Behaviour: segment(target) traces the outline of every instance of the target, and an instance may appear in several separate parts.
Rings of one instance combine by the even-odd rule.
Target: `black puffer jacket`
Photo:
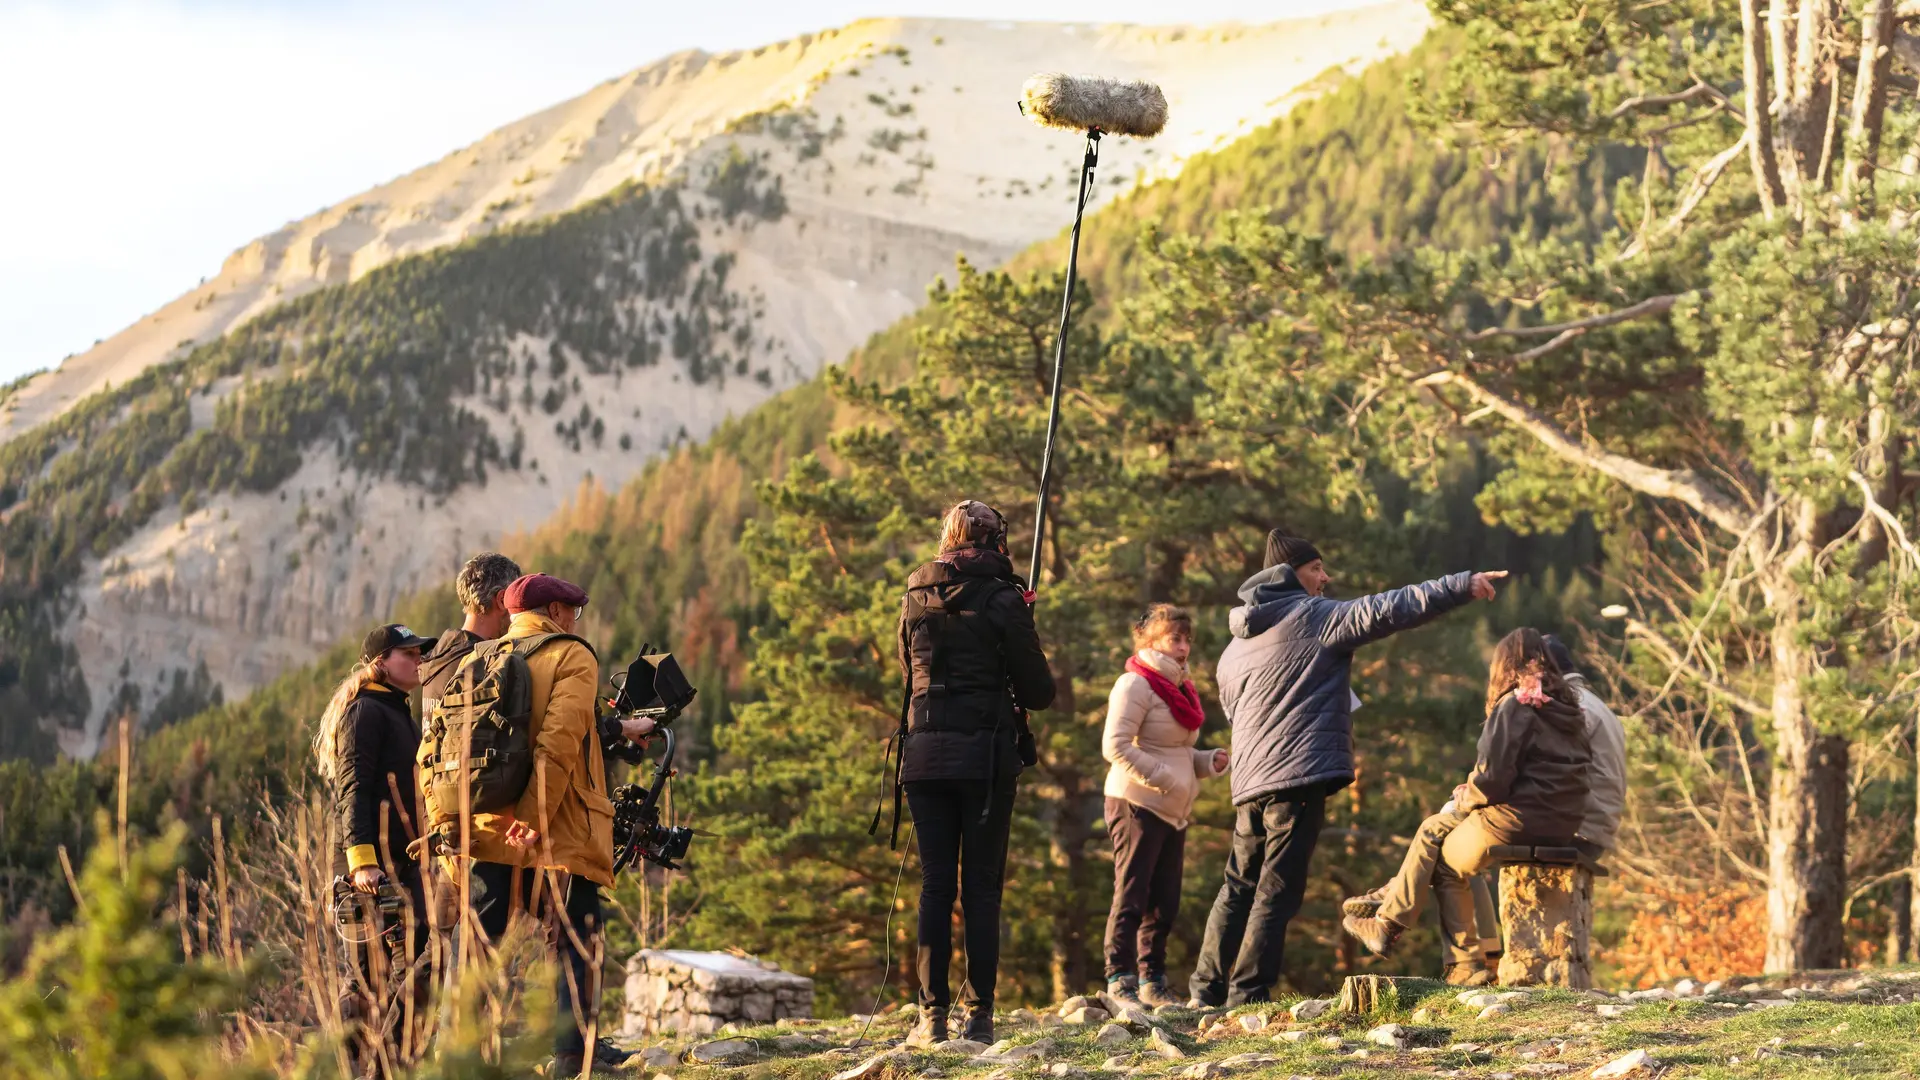
[[[1236,806],[1275,792],[1300,789],[1337,790],[1353,781],[1350,670],[1353,651],[1362,645],[1422,624],[1471,600],[1471,573],[1464,573],[1346,601],[1309,595],[1289,567],[1283,563],[1248,578],[1238,593],[1244,604],[1229,612],[1232,637],[1215,670],[1220,699],[1231,725],[1232,799]]]
[[[898,659],[913,688],[907,734],[901,753],[901,781],[1006,778],[1018,771],[1015,704],[1035,710],[1048,708],[1056,689],[1019,581],[1006,555],[991,550],[964,549],[918,568],[909,579],[898,631]],[[928,609],[943,606],[947,613],[943,632],[938,617],[928,618]],[[941,671],[935,671],[935,644],[939,645]]]
[[[382,838],[382,805],[388,803],[384,817],[386,849],[383,865],[402,867],[409,861],[405,850],[419,821],[415,763],[422,732],[411,712],[407,694],[375,684],[362,690],[344,713],[338,735],[338,773],[335,785],[334,808],[342,846],[350,850],[368,844],[377,850]],[[392,805],[395,791],[403,801],[404,818]]]
[[[1486,721],[1477,746],[1477,763],[1466,783],[1467,791],[1456,807],[1464,812],[1482,809],[1487,828],[1503,842],[1570,843],[1583,822],[1590,786],[1590,742],[1585,716],[1572,689],[1561,684],[1548,692],[1555,695],[1536,705],[1522,704],[1512,692],[1502,698]]]

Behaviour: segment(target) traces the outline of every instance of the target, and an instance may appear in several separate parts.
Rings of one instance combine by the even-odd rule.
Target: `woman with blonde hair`
[[[419,828],[414,763],[422,734],[410,708],[409,693],[420,686],[421,650],[433,644],[399,623],[374,628],[365,638],[357,665],[338,686],[322,716],[313,741],[317,770],[330,789],[332,807],[353,890],[374,895],[391,882],[406,901],[403,917],[383,923],[380,932],[355,948],[359,980],[342,1011],[363,1022],[362,1036],[355,1043],[357,1075],[388,1075],[424,1048],[403,1046],[401,1026],[407,1011],[399,1000],[400,968],[413,965],[426,945],[428,923],[420,868],[406,850]],[[426,979],[409,980],[416,996],[424,990]],[[427,1015],[424,1001],[414,1001],[415,1016]]]
[[[1185,836],[1201,779],[1219,776],[1229,768],[1228,750],[1196,748],[1204,713],[1186,668],[1192,642],[1192,619],[1188,612],[1168,603],[1153,604],[1133,628],[1134,651],[1111,691],[1102,740],[1103,757],[1111,764],[1105,783],[1105,819],[1114,851],[1114,893],[1105,932],[1106,978],[1110,997],[1156,1006],[1183,1002],[1168,988],[1165,965],[1167,942],[1176,918],[1182,881]]]
[[[1465,782],[1455,788],[1450,806],[1423,822],[1397,876],[1379,891],[1348,900],[1344,929],[1374,953],[1384,955],[1415,920],[1430,893],[1437,899],[1449,982],[1476,986],[1491,981],[1481,948],[1470,878],[1491,868],[1490,848],[1500,844],[1570,846],[1583,822],[1589,792],[1590,742],[1578,693],[1563,679],[1539,631],[1525,627],[1512,631],[1495,646],[1487,683],[1486,720],[1478,743],[1476,766]],[[1371,916],[1353,910],[1364,905],[1376,907]]]

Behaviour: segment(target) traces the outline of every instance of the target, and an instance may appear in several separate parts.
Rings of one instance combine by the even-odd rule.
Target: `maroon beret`
[[[543,609],[554,601],[576,607],[588,604],[588,594],[575,584],[541,572],[516,578],[504,591],[504,601],[508,612],[515,613]]]

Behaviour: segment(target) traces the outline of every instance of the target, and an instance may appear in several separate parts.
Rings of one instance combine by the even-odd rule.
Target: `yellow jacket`
[[[525,792],[511,814],[475,814],[468,851],[477,860],[524,867],[556,868],[609,887],[613,882],[612,822],[613,806],[606,789],[606,769],[595,723],[595,704],[600,668],[592,651],[577,641],[556,641],[527,657],[531,680],[534,769]],[[506,637],[511,640],[561,631],[542,611],[514,614]],[[541,833],[529,848],[517,848],[504,843],[505,832],[517,818]],[[440,817],[428,791],[429,816]],[[457,828],[448,838],[458,844]]]

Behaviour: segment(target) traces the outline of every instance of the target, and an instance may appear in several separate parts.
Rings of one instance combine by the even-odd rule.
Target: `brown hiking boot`
[[[1495,981],[1495,973],[1484,964],[1471,962],[1446,964],[1444,975],[1445,981],[1450,985],[1465,987],[1478,987],[1492,985]]]
[[[1359,917],[1348,915],[1341,920],[1343,929],[1375,955],[1385,956],[1405,929],[1391,920],[1375,917]]]
[[[941,1008],[924,1008],[906,1040],[906,1046],[928,1047],[947,1042],[949,1038],[948,1025],[948,1010]]]
[[[1342,904],[1343,915],[1365,918],[1374,917],[1384,899],[1387,886],[1381,886],[1366,893],[1345,899]]]

